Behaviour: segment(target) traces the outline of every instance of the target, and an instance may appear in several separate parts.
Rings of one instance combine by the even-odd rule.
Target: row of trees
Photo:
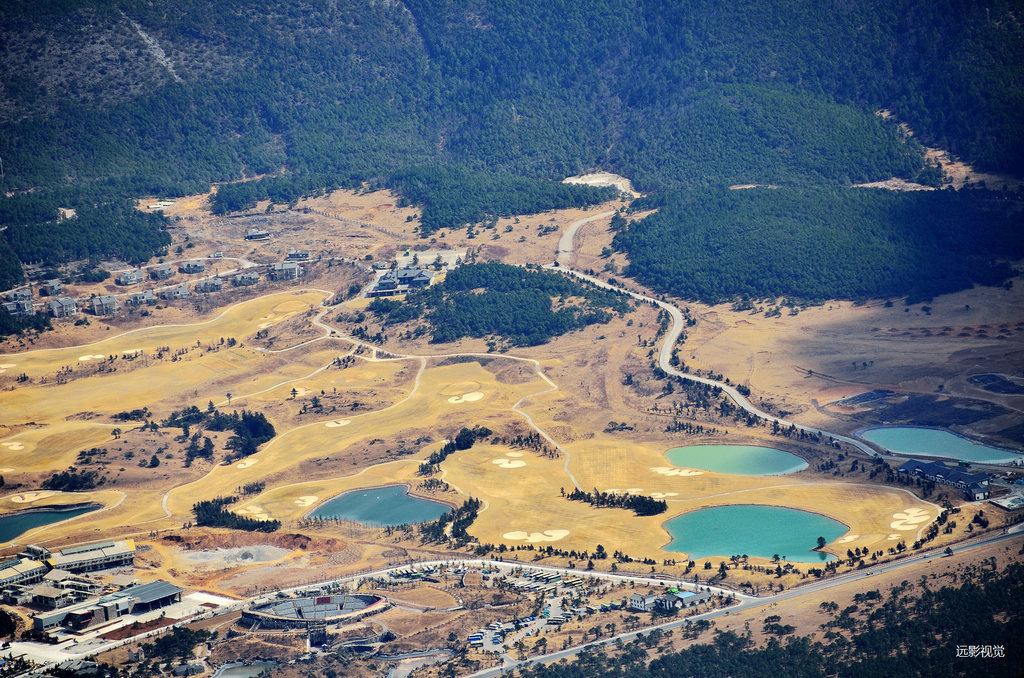
[[[201,501],[193,505],[192,510],[195,516],[197,526],[220,527],[249,531],[262,532],[273,532],[280,528],[281,524],[277,519],[261,520],[236,514],[225,507],[236,502],[239,497],[231,496]]]
[[[625,508],[633,511],[637,516],[648,516],[661,514],[667,511],[667,502],[663,500],[657,500],[649,496],[626,493],[620,494],[616,493],[602,492],[595,489],[593,493],[576,488],[565,496],[568,500],[585,502],[597,507]]]

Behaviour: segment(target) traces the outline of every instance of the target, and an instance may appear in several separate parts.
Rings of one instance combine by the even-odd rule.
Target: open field
[[[593,553],[598,544],[659,565],[667,576],[683,576],[687,554],[662,550],[670,538],[661,524],[688,511],[728,504],[778,505],[820,513],[848,525],[848,532],[824,549],[841,557],[851,548],[873,553],[918,540],[939,513],[939,498],[872,480],[829,446],[784,438],[686,404],[683,393],[666,392],[653,367],[662,337],[657,309],[644,305],[610,321],[505,355],[489,353],[485,338],[440,345],[396,338],[402,332],[361,314],[365,298],[324,307],[325,299],[364,278],[365,256],[384,260],[417,243],[411,211],[395,208],[391,194],[338,192],[302,203],[294,210],[219,221],[205,213],[199,200],[178,201],[176,240],[188,233],[192,257],[218,252],[255,262],[272,262],[293,247],[312,249],[311,279],[282,286],[211,295],[203,307],[173,306],[80,327],[58,321],[58,330],[1,354],[0,467],[6,482],[0,514],[35,505],[96,501],[107,509],[35,530],[2,547],[8,554],[31,542],[55,545],[132,535],[139,545],[139,575],[232,596],[445,554],[447,545],[422,543],[415,532],[304,520],[318,505],[347,490],[403,483],[415,494],[457,506],[472,495],[483,503],[469,534],[479,542],[508,548],[507,557],[568,565],[568,555],[540,555],[539,548]],[[1012,412],[959,428],[965,433],[994,435],[1020,422],[1021,395],[988,391],[967,378],[979,373],[1018,374],[1024,361],[1024,327],[1018,319],[1024,291],[978,289],[935,300],[926,308],[834,303],[779,317],[687,303],[695,320],[678,354],[690,368],[717,372],[752,389],[754,404],[830,430],[851,431],[865,414],[832,404],[845,396],[879,387],[926,396],[978,398]],[[598,207],[501,220],[493,233],[469,239],[464,232],[436,233],[429,247],[466,247],[476,259],[545,264],[554,257],[560,233],[572,222],[615,210],[615,201]],[[699,442],[759,444],[787,450],[808,460],[808,470],[788,476],[743,476],[671,467],[663,451]],[[244,409],[264,413],[278,434],[254,454],[227,462],[231,432],[158,426],[174,411],[211,404],[222,412]],[[231,510],[251,518],[281,520],[283,529],[271,535],[188,527],[195,501],[238,494]],[[668,502],[667,513],[642,518],[623,508],[597,508],[562,497],[574,488],[649,495]],[[409,647],[445,638],[463,614],[431,612],[395,621]],[[609,216],[585,224],[577,231],[575,268],[603,269]],[[487,426],[495,435],[443,460],[431,488],[417,469],[463,427]],[[71,466],[98,471],[105,484],[81,493],[40,494],[42,480]],[[737,569],[721,554],[730,572],[725,584],[797,585],[806,574]],[[213,458],[183,462],[192,435],[211,438]],[[966,506],[957,529],[932,544],[963,539],[976,507]],[[406,602],[436,606],[452,596],[430,588]],[[253,224],[275,232],[270,242],[237,242]],[[359,327],[391,337],[380,346],[352,336]],[[503,441],[532,434],[539,442],[518,446]],[[702,427],[702,431],[669,430],[678,422]],[[606,279],[626,262],[613,255]],[[764,568],[770,561],[750,557],[749,564]],[[145,407],[135,419],[114,417]],[[957,505],[959,493],[938,492]],[[988,511],[995,526],[1005,517]],[[431,632],[418,635],[429,617]]]

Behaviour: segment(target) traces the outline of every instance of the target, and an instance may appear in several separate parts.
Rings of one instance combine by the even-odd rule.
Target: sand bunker
[[[331,428],[341,427],[349,425],[352,421],[348,419],[339,419],[337,420],[333,420],[326,423],[326,427]]]
[[[570,530],[558,529],[549,529],[542,532],[511,531],[502,535],[504,539],[516,541],[525,541],[529,543],[548,542],[554,542],[562,539],[570,534]]]
[[[481,400],[485,395],[479,391],[473,391],[471,392],[465,393],[459,396],[454,396],[447,399],[449,403],[457,404],[467,402],[473,402]]]
[[[16,366],[16,364],[12,363],[2,363],[4,364],[0,364],[0,374],[6,373],[7,370]]]
[[[13,441],[15,442],[8,442],[0,443],[4,447],[13,451],[25,449],[25,444],[21,442]]]
[[[673,467],[650,467],[650,470],[661,475],[670,476],[679,476],[686,477],[703,475],[704,472],[699,470]]]
[[[499,466],[499,468],[507,469],[520,468],[526,466],[526,462],[519,460],[512,460],[503,458],[492,459],[492,463]]]
[[[441,395],[450,396],[455,396],[470,392],[479,390],[481,386],[480,382],[470,381],[451,383],[439,392]]]
[[[643,488],[628,488],[624,489],[618,488],[609,488],[604,491],[609,494],[618,494],[622,493],[635,495],[643,492]]]
[[[266,322],[256,325],[260,329],[266,329],[270,327],[275,323],[272,322]]]
[[[854,534],[850,534],[836,540],[835,544],[842,544],[851,542],[859,538],[860,535]]]
[[[892,514],[894,519],[890,524],[890,528],[902,531],[908,531],[916,529],[922,524],[930,520],[928,512],[924,509],[916,507],[905,508],[904,511]]]
[[[669,497],[674,497],[679,495],[675,492],[653,492],[650,496],[655,499],[663,499]]]
[[[30,492],[27,492],[16,495],[10,498],[13,503],[31,503],[54,495],[57,493],[53,491],[34,491]]]
[[[300,397],[308,395],[313,392],[310,389],[302,387],[294,387],[295,395],[296,397]]]
[[[895,534],[891,534],[888,536],[888,540],[894,541],[896,540],[900,540],[902,537],[902,535],[894,533]]]
[[[252,466],[258,463],[259,459],[254,458],[250,458],[243,461],[235,466],[240,469],[244,469]]]
[[[102,354],[86,354],[78,358],[79,361],[86,362],[94,360],[101,360],[107,357]]]
[[[315,495],[306,495],[300,497],[293,502],[300,507],[307,507],[311,506],[317,502],[319,497]]]
[[[7,473],[14,472],[16,469],[13,467],[0,467],[0,473]]]
[[[269,516],[263,508],[257,505],[253,505],[239,509],[236,513],[240,515],[256,519],[257,520],[268,520]]]
[[[507,451],[506,456],[512,458],[518,458],[524,456],[523,453],[519,452],[508,452]]]

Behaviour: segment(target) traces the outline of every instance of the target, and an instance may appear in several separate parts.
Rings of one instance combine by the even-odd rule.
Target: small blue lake
[[[777,449],[759,446],[739,445],[696,445],[674,448],[665,453],[667,458],[675,466],[694,468],[721,473],[749,475],[781,475],[798,472],[808,467],[808,463],[796,455]]]
[[[324,503],[307,516],[313,519],[338,519],[351,521],[374,527],[382,527],[421,523],[434,520],[451,511],[451,507],[443,503],[411,496],[404,485],[386,486],[346,492]]]
[[[879,445],[896,454],[909,454],[958,460],[981,463],[1007,463],[1022,456],[1010,450],[982,444],[943,429],[907,426],[885,426],[858,430],[854,434],[865,440]]]
[[[7,542],[28,531],[36,528],[72,518],[102,508],[99,503],[67,509],[44,509],[8,515],[0,516],[0,543]]]
[[[776,554],[793,563],[818,563],[836,559],[832,555],[814,550],[820,535],[830,544],[848,531],[847,525],[822,515],[784,507],[749,505],[732,505],[702,509],[676,517],[662,524],[673,539],[663,550],[683,552],[693,559],[715,556],[747,555],[771,559]]]

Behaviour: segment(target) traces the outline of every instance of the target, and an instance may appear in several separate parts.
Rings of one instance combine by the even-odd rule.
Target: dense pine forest
[[[716,303],[741,295],[759,299],[780,298],[821,301],[832,298],[863,299],[907,296],[908,304],[979,284],[1001,285],[1013,272],[1005,260],[1024,256],[1024,212],[1006,209],[1006,201],[983,191],[895,192],[867,189],[782,187],[774,190],[739,190],[713,189],[671,192],[635,202],[637,208],[658,207],[657,213],[617,231],[614,244],[629,254],[627,273],[658,291]]]
[[[164,246],[156,227],[119,208],[125,198],[154,194],[168,197],[207,190],[211,183],[263,175],[259,181],[222,187],[213,204],[221,212],[247,207],[263,197],[281,205],[334,187],[390,187],[423,208],[423,234],[507,214],[589,203],[605,198],[604,192],[555,183],[568,175],[600,168],[622,173],[644,192],[714,189],[741,182],[831,189],[895,176],[937,183],[936,169],[925,166],[919,141],[949,149],[982,168],[1023,173],[1024,33],[1016,2],[998,0],[982,5],[964,0],[806,3],[793,0],[742,0],[724,5],[710,0],[408,0],[397,2],[230,0],[226,2],[94,0],[51,2],[12,0],[0,8],[0,180],[5,196],[0,203],[0,287],[20,279],[20,263],[113,256],[142,261]],[[83,220],[90,208],[109,212],[104,229],[82,244],[80,232],[94,233],[94,223],[58,221],[55,207],[75,208]],[[922,197],[919,214],[906,217],[923,221],[937,208]],[[807,193],[793,209],[811,208],[822,195]],[[886,209],[888,197],[860,197],[880,204],[867,210]],[[908,137],[896,121],[907,122],[916,135]],[[48,233],[49,247],[39,247],[39,231]],[[875,115],[880,108],[893,112],[892,120]]]
[[[411,292],[403,302],[380,298],[370,303],[368,310],[386,323],[403,323],[424,318],[428,323],[408,332],[418,335],[429,331],[433,343],[451,342],[464,337],[482,338],[496,336],[515,346],[531,346],[545,343],[553,337],[594,324],[608,323],[614,312],[622,313],[630,310],[631,302],[623,296],[546,271],[534,271],[499,263],[462,265],[448,273],[444,281],[428,288]],[[554,310],[553,300],[557,298],[560,308]]]

